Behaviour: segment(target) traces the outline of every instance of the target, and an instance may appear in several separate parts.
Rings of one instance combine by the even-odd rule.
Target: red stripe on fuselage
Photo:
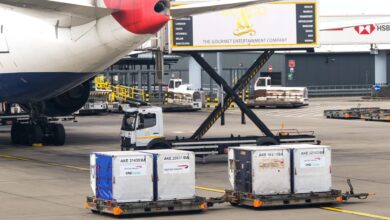
[[[104,0],[107,8],[114,9],[119,9],[119,11],[112,14],[112,15],[122,27],[131,32],[137,34],[154,34],[160,30],[169,20],[169,16],[164,14],[160,14],[155,12],[154,8],[159,0]]]

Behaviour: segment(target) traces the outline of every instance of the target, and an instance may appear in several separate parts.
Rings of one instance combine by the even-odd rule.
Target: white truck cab
[[[135,146],[138,149],[142,149],[150,148],[153,143],[159,140],[160,144],[164,139],[164,133],[163,122],[162,109],[161,107],[147,106],[142,106],[137,108],[131,108],[124,110],[124,115],[123,119],[121,132],[122,144],[122,149],[126,148],[134,150]]]
[[[182,85],[183,85],[182,79],[170,79],[170,81],[168,87],[168,92],[172,92],[176,90]]]
[[[271,87],[272,83],[271,85],[271,77],[258,77],[255,84],[255,90],[258,89],[266,87]]]

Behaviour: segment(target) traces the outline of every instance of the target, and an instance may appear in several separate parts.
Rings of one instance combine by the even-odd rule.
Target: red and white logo
[[[371,25],[367,25],[357,26],[354,28],[356,32],[360,35],[369,35],[373,33],[376,29],[376,26],[372,24]]]

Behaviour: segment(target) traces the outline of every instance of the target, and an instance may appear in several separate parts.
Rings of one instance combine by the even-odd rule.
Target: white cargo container
[[[97,198],[119,202],[153,201],[153,156],[146,153],[126,151],[120,151],[118,152],[100,152],[91,154],[91,186],[94,193]]]
[[[287,194],[291,193],[290,170],[290,149],[285,146],[279,146],[261,147],[257,146],[255,147],[237,147],[229,148],[228,158],[229,156],[229,178],[235,191],[250,193],[257,195],[266,195]]]
[[[332,188],[331,165],[331,149],[329,146],[315,145],[293,145],[289,146],[294,150],[294,184],[294,192],[298,194],[299,193],[322,192],[329,192]]]
[[[153,155],[156,163],[157,175],[158,180],[156,184],[157,192],[155,192],[155,197],[159,200],[189,199],[195,197],[195,157],[194,152],[185,151],[177,150],[151,150],[147,151],[141,151]]]

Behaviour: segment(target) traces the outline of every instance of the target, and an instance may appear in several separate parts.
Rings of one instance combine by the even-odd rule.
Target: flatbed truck
[[[301,132],[294,130],[273,131],[277,139],[267,136],[235,136],[231,135],[227,137],[217,138],[203,138],[199,139],[189,138],[181,138],[177,137],[173,139],[167,139],[164,135],[162,108],[153,106],[139,106],[141,107],[127,109],[124,114],[122,123],[121,134],[121,150],[134,150],[157,149],[173,149],[194,151],[197,156],[204,156],[211,155],[226,154],[228,147],[248,145],[265,145],[288,144],[299,143],[318,144],[319,142],[314,135],[314,132]]]

